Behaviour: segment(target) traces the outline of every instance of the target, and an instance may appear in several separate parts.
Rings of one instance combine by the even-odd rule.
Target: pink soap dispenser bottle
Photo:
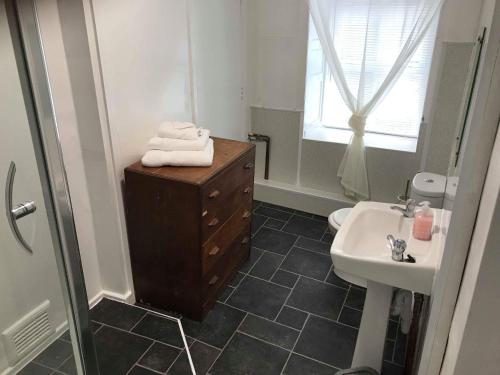
[[[414,238],[420,240],[427,241],[431,240],[432,236],[433,224],[433,212],[430,207],[430,202],[426,201],[422,201],[419,205],[420,206],[416,211],[414,219],[413,230],[413,234]]]

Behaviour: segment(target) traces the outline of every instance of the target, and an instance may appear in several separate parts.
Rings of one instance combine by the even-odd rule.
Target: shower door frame
[[[89,308],[72,207],[62,154],[56,119],[54,113],[51,91],[47,72],[36,7],[34,0],[4,0],[12,43],[29,126],[48,218],[61,287],[65,303],[66,313],[77,369],[80,374],[99,375],[96,352],[89,317]]]

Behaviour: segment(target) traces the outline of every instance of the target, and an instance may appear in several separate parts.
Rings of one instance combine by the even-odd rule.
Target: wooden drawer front
[[[250,241],[246,242],[242,240],[248,235],[248,231],[238,236],[234,242],[228,247],[226,252],[212,268],[203,278],[202,292],[205,297],[210,299],[215,297],[220,288],[224,287],[227,283],[234,275],[239,267],[248,256],[250,247]]]
[[[202,228],[203,232],[202,235],[204,240],[208,239],[234,212],[238,206],[252,200],[253,194],[254,162],[254,152],[252,150],[224,172],[207,183],[202,189],[202,197],[201,212],[203,223]]]
[[[245,206],[247,210],[251,212],[253,196],[253,180],[251,177],[239,186],[231,193],[226,195],[225,199],[222,199],[208,203],[208,208],[202,209],[202,243],[204,243],[219,231],[219,230],[229,218],[230,216],[234,214],[238,207]]]
[[[241,206],[202,247],[202,263],[203,275],[222,257],[229,247],[241,233],[245,233],[243,240],[248,243],[250,239],[250,230],[251,216],[247,216],[251,213],[251,203]]]

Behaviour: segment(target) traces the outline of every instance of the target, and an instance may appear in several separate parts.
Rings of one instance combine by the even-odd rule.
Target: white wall
[[[160,122],[170,119],[190,121],[192,116],[189,68],[186,2],[177,0],[156,0],[148,1],[147,5],[135,0],[102,0],[92,2],[101,68],[103,86],[107,109],[114,164],[119,176],[123,176],[123,169],[140,158],[146,150],[147,141],[154,135]]]

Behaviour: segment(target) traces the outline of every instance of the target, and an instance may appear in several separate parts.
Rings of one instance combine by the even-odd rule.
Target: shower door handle
[[[11,161],[11,163],[9,167],[5,189],[5,203],[7,220],[15,238],[22,247],[32,255],[33,251],[29,245],[22,236],[17,224],[17,220],[23,217],[31,214],[36,211],[36,207],[35,202],[31,201],[20,204],[13,208],[12,200],[13,186],[16,170],[15,163]]]

